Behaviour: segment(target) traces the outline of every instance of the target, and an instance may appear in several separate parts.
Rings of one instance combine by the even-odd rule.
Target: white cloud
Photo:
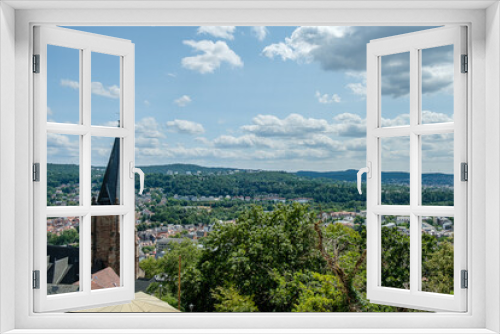
[[[135,124],[135,129],[136,137],[153,138],[164,138],[165,136],[161,130],[160,126],[154,117],[146,117],[141,120]]]
[[[366,83],[350,83],[346,85],[347,88],[351,90],[353,94],[365,97],[366,95]]]
[[[442,91],[449,94],[453,94],[453,87],[454,75],[453,62],[447,64],[437,65],[423,66],[421,72],[422,70],[422,94],[431,94],[436,93]]]
[[[168,76],[175,78],[176,76],[176,74],[174,73],[167,73]]]
[[[136,157],[136,161],[140,161],[140,165],[145,163],[150,164],[157,164],[160,157],[167,157],[164,151],[163,147],[155,147],[147,144],[141,145],[136,145],[135,149]]]
[[[348,89],[355,95],[361,96],[364,99],[366,96],[366,72],[347,71],[346,73],[345,73],[347,77],[357,79],[355,80],[360,80],[361,82],[352,83],[348,83],[345,87]]]
[[[251,123],[239,128],[236,133],[243,131],[243,134],[221,135],[214,139],[198,136],[205,131],[201,124],[184,120],[174,120],[166,123],[168,131],[195,135],[192,142],[182,144],[176,143],[168,144],[162,139],[164,135],[154,118],[142,119],[136,126],[136,154],[140,163],[157,163],[158,159],[171,162],[196,163],[204,165],[216,165],[239,166],[243,168],[263,168],[293,170],[302,169],[330,170],[354,168],[366,160],[366,119],[362,116],[352,113],[341,113],[330,120],[309,118],[299,114],[291,114],[282,118],[272,115],[259,115],[253,118]],[[424,168],[433,171],[446,171],[450,159],[447,154],[453,142],[446,138],[429,137],[423,145],[428,163]],[[383,162],[392,165],[390,170],[399,171],[407,170],[408,152],[407,143],[385,137],[382,144],[385,152]],[[451,116],[424,110],[422,118],[431,122],[443,122],[452,120]],[[395,126],[403,124],[407,121],[407,116],[401,115],[392,119],[382,119],[383,126]]]
[[[339,151],[343,150],[343,146],[342,142],[335,140],[328,136],[323,134],[315,134],[311,136],[311,137],[304,140],[300,141],[300,144],[312,148],[324,148],[328,150]]]
[[[259,41],[263,41],[266,37],[269,32],[266,26],[255,26],[251,27],[252,32]]]
[[[165,137],[164,133],[161,131],[160,126],[154,117],[146,117],[141,120],[135,124],[135,141],[136,151],[141,154],[145,152],[152,152],[159,149],[161,145],[160,139]]]
[[[102,83],[98,82],[92,82],[91,85],[91,90],[93,94],[105,97],[116,99],[120,97],[120,89],[121,88],[116,85],[105,87]]]
[[[47,133],[47,145],[50,146],[56,146],[68,148],[78,148],[79,144],[77,140],[75,140],[71,141],[68,135],[57,134],[53,133]]]
[[[94,154],[98,155],[102,157],[108,157],[110,156],[110,152],[111,150],[109,148],[97,147],[94,146],[92,150]]]
[[[47,152],[48,162],[69,163],[78,163],[79,157],[79,144],[78,137],[52,133],[47,133]]]
[[[366,137],[366,119],[363,119],[358,115],[350,113],[344,113],[334,117],[334,121],[336,122],[334,127],[336,132],[338,136],[345,137]]]
[[[381,148],[381,167],[382,171],[386,172],[393,171],[405,172],[409,172],[410,166],[409,160],[410,142],[408,137],[390,137],[386,138],[381,138],[380,144]]]
[[[167,128],[172,132],[188,134],[201,134],[205,132],[204,128],[201,124],[190,121],[184,120],[180,120],[176,119],[176,120],[167,122]]]
[[[402,114],[404,115],[399,115],[394,118],[390,119],[388,119],[382,118],[381,122],[383,127],[389,127],[400,126],[409,125],[410,123],[410,118],[408,114]]]
[[[243,62],[239,56],[234,51],[229,48],[225,42],[221,41],[214,42],[207,40],[198,41],[186,40],[182,42],[198,51],[203,53],[192,57],[186,57],[182,59],[182,66],[185,68],[196,71],[202,74],[212,73],[222,65],[220,64],[225,62],[234,67],[243,67]]]
[[[195,138],[194,139],[194,140],[200,143],[210,146],[212,146],[212,142],[206,138],[204,137],[197,137]]]
[[[188,95],[184,95],[179,98],[175,100],[174,99],[174,103],[180,107],[184,107],[193,101],[192,100]]]
[[[276,56],[280,56],[284,61],[289,60],[295,60],[299,57],[295,51],[291,47],[284,43],[276,43],[278,44],[273,44],[268,46],[264,48],[263,53],[267,57],[272,59]]]
[[[426,27],[298,27],[284,41],[268,45],[263,49],[262,53],[269,58],[280,58],[284,61],[290,60],[302,63],[317,62],[323,70],[332,71],[347,71],[356,72],[365,75],[366,67],[366,45],[371,40],[426,29]],[[435,48],[426,49],[422,59],[422,89],[424,94],[429,94],[441,91],[451,92],[453,80],[453,72],[452,67],[453,59],[452,48],[447,46]],[[383,95],[388,95],[396,98],[407,95],[409,91],[409,58],[406,53],[383,57],[382,68]],[[366,85],[364,81],[360,83],[350,83],[345,86],[354,93],[363,97],[366,93]]]
[[[221,159],[240,159],[242,155],[237,152],[226,150],[202,147],[186,147],[178,144],[177,146],[173,147],[164,144],[157,148],[146,148],[140,149],[136,148],[136,151],[142,158],[147,157],[153,157],[153,161],[157,161],[158,158],[167,158],[174,159],[178,162],[181,159],[187,159],[187,161],[195,161],[200,158],[214,158],[218,161]]]
[[[236,28],[233,26],[200,26],[198,29],[198,34],[208,34],[212,36],[217,38],[221,38],[231,40],[235,39],[234,38],[233,34],[234,34]]]
[[[357,138],[350,140],[344,142],[345,149],[348,151],[359,151],[366,152],[366,137],[361,137],[363,138]]]
[[[358,115],[349,113],[344,113],[334,117],[335,124],[333,127],[335,133],[341,137],[366,137],[366,119]],[[453,118],[447,115],[426,110],[422,111],[422,119],[423,123],[440,123],[453,122]],[[410,124],[410,117],[407,113],[402,115],[399,115],[393,118],[382,118],[382,127],[401,126]]]
[[[47,107],[47,115],[53,115],[53,110],[49,107]]]
[[[110,98],[116,99],[120,97],[120,87],[114,85],[106,87],[100,82],[91,82],[91,90],[92,94]],[[64,87],[68,87],[76,90],[79,89],[79,82],[66,79],[61,79],[60,85]]]
[[[143,101],[143,102],[145,106],[150,106],[150,101],[146,100]]]
[[[442,123],[453,122],[453,116],[451,116],[451,117],[447,115],[442,113],[438,113],[426,110],[422,110],[422,123]]]
[[[322,94],[318,91],[316,91],[315,96],[318,100],[318,102],[324,104],[339,103],[341,100],[340,96],[337,94],[333,94],[330,96],[327,94]]]
[[[284,60],[292,60],[306,62],[317,62],[325,70],[333,70],[362,72],[366,70],[366,46],[371,40],[426,29],[425,27],[327,27],[315,26],[317,27],[299,27],[294,30],[290,36],[285,38],[283,42],[272,44],[263,49],[263,54],[269,58],[280,57]]]
[[[160,141],[156,138],[137,137],[135,140],[135,146],[136,148],[145,149],[155,149],[159,147],[160,145]]]
[[[272,140],[266,138],[258,137],[252,134],[248,134],[250,135],[245,135],[238,137],[223,135],[213,140],[213,144],[217,147],[224,148],[249,148],[258,146],[271,148],[275,146]]]
[[[282,120],[273,115],[259,115],[253,118],[252,125],[245,125],[240,128],[246,132],[252,133],[258,136],[269,137],[300,137],[310,133],[314,133],[331,132],[331,126],[327,121],[323,119],[305,118],[301,115],[297,114],[291,114]]]
[[[66,79],[61,79],[60,84],[60,85],[64,87],[69,87],[73,89],[79,89],[79,82]]]
[[[290,159],[325,159],[332,158],[334,155],[333,151],[329,149],[318,148],[314,148],[304,149],[300,148],[298,149],[293,149],[287,150],[285,158]]]
[[[422,168],[424,172],[437,172],[452,173],[453,171],[454,145],[453,134],[439,134],[435,135],[426,135],[422,136]]]
[[[295,29],[291,36],[286,38],[284,42],[272,44],[263,49],[263,54],[270,58],[279,57],[283,60],[295,60],[309,62],[314,61],[314,56],[313,54],[315,50],[326,44],[332,44],[335,39],[340,39],[349,34],[351,30],[351,27],[325,27],[327,26],[309,27],[306,26]]]
[[[118,127],[119,125],[119,121],[117,120],[115,121],[108,121],[103,124],[103,126],[108,127]]]

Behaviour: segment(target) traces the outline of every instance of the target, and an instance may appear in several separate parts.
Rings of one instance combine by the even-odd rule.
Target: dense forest
[[[214,227],[207,236],[199,238],[195,244],[188,237],[180,244],[173,243],[170,250],[161,257],[148,257],[139,263],[148,278],[158,275],[165,281],[150,284],[148,292],[177,307],[178,274],[179,256],[181,257],[181,310],[189,310],[192,304],[195,312],[368,312],[414,311],[401,308],[372,304],[366,299],[366,232],[363,215],[358,215],[354,221],[354,228],[335,223],[335,219],[319,220],[321,212],[349,211],[358,212],[366,209],[365,195],[358,195],[353,171],[324,173],[310,172],[249,171],[220,168],[204,168],[193,165],[150,166],[146,171],[145,188],[148,198],[137,196],[137,209],[141,222],[135,227],[140,231],[171,224],[178,225],[209,224]],[[439,237],[422,234],[422,290],[427,291],[453,294],[453,237]],[[382,227],[382,277],[382,286],[409,289],[409,236],[397,228]],[[78,194],[79,166],[48,164],[48,204],[67,199]],[[408,173],[382,173],[382,204],[409,205]],[[426,175],[432,185],[422,186],[422,203],[428,205],[453,205],[452,175]],[[48,242],[55,245],[78,244],[77,231],[66,231],[59,235],[48,234]],[[99,191],[104,168],[92,167],[92,190]],[[304,197],[310,202],[305,205],[288,201]],[[154,251],[154,246],[145,246],[142,250],[148,254]],[[396,222],[397,217],[385,217],[385,224]],[[438,232],[444,228],[431,222]],[[185,230],[175,237],[187,236]],[[288,200],[287,204],[275,202]],[[398,227],[409,227],[402,223]]]
[[[161,188],[167,196],[179,195],[196,196],[248,196],[252,198],[272,194],[276,194],[286,199],[292,199],[304,197],[313,199],[315,203],[334,204],[360,209],[365,206],[365,195],[358,195],[355,182],[339,181],[330,179],[302,177],[290,173],[265,171],[257,173],[240,173],[231,175],[203,176],[181,175],[148,174],[145,182],[146,187]],[[382,204],[397,205],[409,205],[409,186],[402,184],[387,183],[382,185]],[[453,189],[449,187],[423,187],[422,202],[427,205],[453,205]]]
[[[365,195],[359,195],[356,188],[355,175],[350,171],[328,172],[329,173],[303,172],[293,173],[273,171],[245,171],[235,172],[229,169],[204,168],[194,165],[179,165],[151,166],[146,168],[145,191],[149,188],[159,188],[167,198],[172,198],[176,195],[200,197],[202,196],[229,197],[244,196],[253,199],[273,195],[289,200],[299,198],[313,199],[314,205],[322,205],[323,209],[336,210],[347,210],[357,211],[366,209]],[[61,189],[62,193],[75,193],[79,182],[79,167],[75,165],[47,164],[47,192],[49,205],[63,194],[55,196],[57,189]],[[452,206],[454,198],[452,175],[432,174],[423,174],[422,179],[434,180],[432,186],[422,186],[422,204],[427,205],[443,205]],[[406,181],[408,173],[382,173],[382,204],[393,205],[409,205],[409,187]],[[98,192],[104,171],[102,168],[92,167],[92,189],[94,194]],[[192,169],[195,174],[199,168],[201,175],[188,175],[184,174],[170,175],[164,173]],[[348,175],[352,175],[352,181],[346,181]],[[70,185],[61,188],[63,184]],[[73,202],[69,205],[77,205]]]
[[[354,230],[339,224],[331,224],[325,227],[308,206],[295,203],[290,205],[278,204],[273,212],[266,212],[259,206],[252,206],[240,215],[235,224],[218,224],[213,232],[201,240],[202,248],[186,239],[183,243],[174,245],[171,250],[161,258],[150,257],[139,264],[147,276],[160,275],[165,278],[164,282],[155,282],[148,287],[149,292],[177,307],[178,275],[179,256],[181,260],[181,310],[189,310],[191,304],[195,312],[392,312],[406,312],[414,310],[373,304],[366,299],[366,231],[360,219]],[[453,241],[438,242],[434,237],[424,235],[422,248],[423,290],[444,293],[453,294]],[[382,228],[383,255],[382,260],[382,285],[388,287],[409,288],[409,237],[392,228]]]

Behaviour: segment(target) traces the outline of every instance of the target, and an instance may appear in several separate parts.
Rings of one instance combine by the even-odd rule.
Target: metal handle
[[[363,173],[367,173],[367,178],[371,178],[371,162],[368,162],[368,166],[360,169],[357,174],[357,188],[360,195],[362,194],[361,185],[361,178]]]
[[[139,168],[134,167],[134,163],[131,161],[129,164],[130,178],[132,178],[133,179],[136,173],[139,174],[140,187],[139,194],[142,194],[144,189],[144,183],[145,175],[143,171]]]
[[[145,176],[143,171],[139,168],[133,168],[133,172],[139,174],[140,182],[140,187],[139,194],[142,194],[144,189],[144,180]]]

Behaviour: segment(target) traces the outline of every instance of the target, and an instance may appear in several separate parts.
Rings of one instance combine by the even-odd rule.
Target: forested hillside
[[[167,197],[179,196],[242,196],[254,199],[260,196],[276,195],[287,200],[299,198],[305,198],[312,199],[316,204],[326,203],[330,204],[335,203],[341,205],[359,209],[365,207],[365,196],[358,194],[355,183],[356,175],[354,170],[321,173],[304,171],[294,173],[275,171],[251,171],[217,168],[206,168],[195,165],[176,164],[172,165],[142,167],[146,173],[145,188],[161,188]],[[453,205],[453,175],[441,174],[423,174],[422,179],[431,185],[424,184],[422,201],[427,205]],[[405,205],[409,204],[408,173],[391,172],[382,174],[383,189],[382,200],[383,204]],[[48,192],[52,193],[59,184],[78,184],[79,174],[79,167],[75,165],[66,165],[48,164]],[[97,172],[102,172],[102,167],[92,167]],[[178,171],[178,175],[166,175],[170,172]],[[192,172],[191,176],[185,173]],[[197,171],[202,172],[196,176]]]

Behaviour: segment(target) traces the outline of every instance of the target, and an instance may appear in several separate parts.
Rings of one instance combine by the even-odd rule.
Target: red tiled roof
[[[120,277],[116,274],[112,268],[108,267],[91,275],[92,276],[92,289],[100,289],[105,288],[120,287]]]
[[[107,288],[120,287],[120,278],[114,271],[110,266],[106,268],[101,270],[93,274],[92,273],[91,289],[94,290]],[[79,282],[75,282],[74,285],[79,285]]]

